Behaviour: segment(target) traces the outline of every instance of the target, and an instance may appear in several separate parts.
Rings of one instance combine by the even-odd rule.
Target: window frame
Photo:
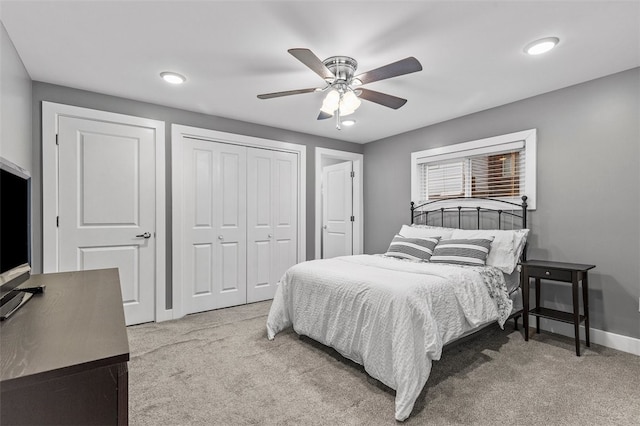
[[[446,161],[463,160],[479,155],[489,155],[516,148],[524,142],[525,158],[525,174],[524,184],[521,184],[521,194],[527,196],[528,210],[536,210],[536,185],[537,161],[536,157],[537,147],[537,129],[531,129],[492,137],[444,146],[411,153],[411,199],[416,202],[423,202],[429,200],[420,200],[420,181],[419,164],[434,163]],[[484,199],[476,197],[479,201],[477,206],[491,208],[495,208],[496,204]],[[513,202],[517,204],[521,203],[520,197],[499,197],[500,200]],[[452,201],[452,206],[459,202]]]

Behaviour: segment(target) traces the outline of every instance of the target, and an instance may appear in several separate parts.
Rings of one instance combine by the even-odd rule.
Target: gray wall
[[[315,215],[315,147],[320,147],[359,153],[363,152],[363,145],[298,133],[275,128],[182,110],[50,84],[33,81],[33,165],[33,186],[34,200],[33,204],[34,240],[34,269],[41,271],[42,263],[42,205],[41,182],[42,157],[41,138],[41,101],[47,101],[165,121],[166,140],[167,200],[166,212],[167,216],[167,301],[171,300],[171,179],[170,149],[171,124],[179,124],[305,145],[307,149],[306,206],[306,222],[307,226],[306,245],[307,259],[313,258],[315,251],[315,235],[314,231]]]
[[[589,274],[591,327],[640,339],[640,318],[639,307],[640,283],[640,67],[627,71],[374,142],[365,145],[365,252],[370,253],[383,252],[400,226],[408,221],[410,196],[410,152],[533,128],[537,128],[537,209],[531,213],[529,258],[593,264],[598,266]],[[571,305],[570,290],[566,285],[547,282],[541,293],[544,306],[568,309]]]
[[[15,48],[6,31],[4,26],[0,21],[0,155],[30,172],[33,170],[32,163],[31,89],[31,80]]]

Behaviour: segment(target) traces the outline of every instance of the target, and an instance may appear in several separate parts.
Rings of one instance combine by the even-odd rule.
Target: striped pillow
[[[424,238],[412,238],[396,235],[393,239],[385,255],[395,257],[413,260],[424,261],[429,261],[434,249],[438,243],[440,237]]]
[[[465,265],[473,265],[480,266],[485,265],[488,254],[490,250],[493,237],[485,239],[456,239],[440,240],[434,251],[430,261],[436,263],[445,263]]]

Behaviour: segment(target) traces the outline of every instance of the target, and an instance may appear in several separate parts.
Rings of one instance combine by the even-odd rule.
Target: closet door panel
[[[193,167],[195,192],[192,197],[193,207],[195,212],[194,227],[204,229],[212,230],[213,218],[212,204],[213,196],[213,176],[214,152],[204,149],[193,149]]]
[[[185,236],[184,241],[183,293],[186,314],[246,303],[246,148],[233,145],[194,140],[187,140],[184,145],[183,157],[185,174],[183,187],[184,207],[183,231]]]
[[[217,234],[217,243],[214,252],[214,277],[216,293],[216,308],[232,306],[246,303],[246,175],[247,171],[246,156],[247,148],[228,144],[221,144],[215,143],[220,154],[217,171],[214,180],[214,192],[217,196],[214,205],[218,214],[214,214],[214,226]]]
[[[278,282],[284,272],[297,261],[297,201],[298,183],[296,154],[250,148],[248,154],[248,185],[247,192],[248,222],[247,283],[247,302],[253,302],[270,299],[274,297]]]
[[[247,155],[248,168],[247,175],[247,230],[248,234],[247,269],[247,303],[269,299],[271,280],[271,264],[273,260],[273,216],[271,200],[273,196],[273,152],[268,150],[249,148]]]
[[[297,263],[297,227],[298,185],[297,154],[282,152],[274,152],[275,172],[274,181],[274,197],[272,201],[274,216],[275,261],[272,270],[272,282],[277,284],[286,270]]]
[[[205,296],[213,294],[213,283],[212,274],[213,270],[212,266],[213,252],[213,248],[212,244],[193,244],[193,292],[192,296]]]
[[[254,245],[254,249],[251,254],[252,264],[250,268],[248,264],[248,274],[250,270],[252,275],[252,280],[248,280],[248,285],[258,288],[270,285],[271,281],[270,273],[272,261],[272,245],[271,241],[257,241]],[[250,298],[248,293],[248,301],[251,302]]]
[[[218,153],[207,143],[200,141],[192,141],[184,146],[184,168],[187,172],[185,178],[183,190],[185,215],[184,228],[185,240],[184,254],[185,266],[183,272],[183,295],[188,300],[187,313],[198,312],[210,309],[214,306],[215,294],[213,276],[213,257],[215,237],[213,225],[214,221],[212,203],[214,197],[213,190],[213,181],[214,167],[218,160]]]

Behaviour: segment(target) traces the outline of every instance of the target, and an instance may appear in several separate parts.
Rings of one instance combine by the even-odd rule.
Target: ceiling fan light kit
[[[345,93],[342,96],[339,107],[343,115],[347,115],[352,113],[361,105],[361,100],[357,96],[354,91],[350,90]]]
[[[326,97],[324,99],[321,109],[321,111],[332,116],[334,112],[339,106],[340,100],[340,93],[336,90],[330,90]]]
[[[353,90],[340,88],[339,90],[333,89],[328,93],[323,102],[321,109],[321,111],[331,116],[333,116],[338,109],[343,117],[344,116],[354,113],[356,109],[360,106],[361,102]]]
[[[341,130],[341,124],[348,125],[340,117],[352,114],[359,108],[362,99],[394,109],[398,109],[406,103],[406,99],[362,88],[359,86],[369,83],[423,70],[417,58],[409,57],[359,75],[354,75],[358,65],[356,60],[347,56],[333,56],[322,61],[312,52],[308,49],[298,48],[300,49],[288,49],[289,53],[325,80],[326,87],[302,89],[258,95],[258,99],[267,99],[298,94],[329,91],[324,99],[317,119],[322,120],[336,116],[336,129]]]

